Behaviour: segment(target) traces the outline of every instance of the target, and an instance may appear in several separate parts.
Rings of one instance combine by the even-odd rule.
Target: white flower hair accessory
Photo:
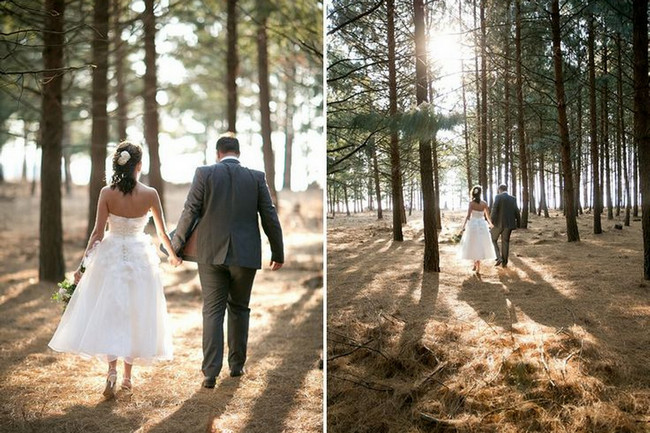
[[[123,150],[117,160],[117,163],[120,165],[124,165],[130,160],[131,156],[131,155],[128,151],[124,150]]]
[[[474,189],[473,187],[472,194],[477,194],[479,192],[479,188],[478,187],[475,187]]]

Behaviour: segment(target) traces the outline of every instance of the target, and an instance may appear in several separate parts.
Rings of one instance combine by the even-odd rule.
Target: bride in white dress
[[[476,185],[471,192],[472,199],[470,202],[466,218],[462,228],[463,232],[458,253],[459,258],[469,260],[473,260],[473,270],[478,276],[480,273],[480,261],[486,259],[496,259],[496,255],[494,249],[489,229],[493,227],[488,206],[486,202],[481,200],[482,187]]]
[[[81,263],[75,274],[76,289],[49,344],[54,351],[75,353],[87,358],[98,357],[108,362],[108,372],[104,394],[108,399],[114,395],[117,378],[117,359],[124,359],[122,390],[131,391],[131,374],[134,361],[146,363],[156,360],[172,359],[171,333],[164,294],[159,272],[160,260],[149,236],[143,231],[151,212],[159,238],[170,253],[169,262],[176,267],[182,262],[174,253],[166,229],[159,197],[156,190],[139,182],[138,178],[142,167],[142,148],[126,141],[119,144],[113,159],[113,175],[111,185],[102,188],[98,201],[96,222]],[[104,232],[108,221],[109,230]]]

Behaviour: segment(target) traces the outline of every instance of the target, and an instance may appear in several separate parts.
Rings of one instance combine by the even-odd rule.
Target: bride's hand
[[[74,273],[74,284],[78,284],[83,274],[80,268],[78,268]]]
[[[168,262],[175,267],[180,266],[178,265],[182,264],[182,259],[175,255],[170,255],[168,258]]]

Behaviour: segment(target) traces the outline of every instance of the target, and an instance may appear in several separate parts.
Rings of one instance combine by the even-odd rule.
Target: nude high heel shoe
[[[117,370],[111,369],[108,373],[106,381],[105,390],[104,388],[103,395],[108,399],[114,397],[115,393],[115,388],[117,380]]]

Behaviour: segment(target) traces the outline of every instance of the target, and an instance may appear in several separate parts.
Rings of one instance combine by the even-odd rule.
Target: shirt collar
[[[220,162],[224,162],[226,160],[234,160],[238,162],[239,162],[239,158],[238,158],[235,156],[224,156],[220,161]]]

